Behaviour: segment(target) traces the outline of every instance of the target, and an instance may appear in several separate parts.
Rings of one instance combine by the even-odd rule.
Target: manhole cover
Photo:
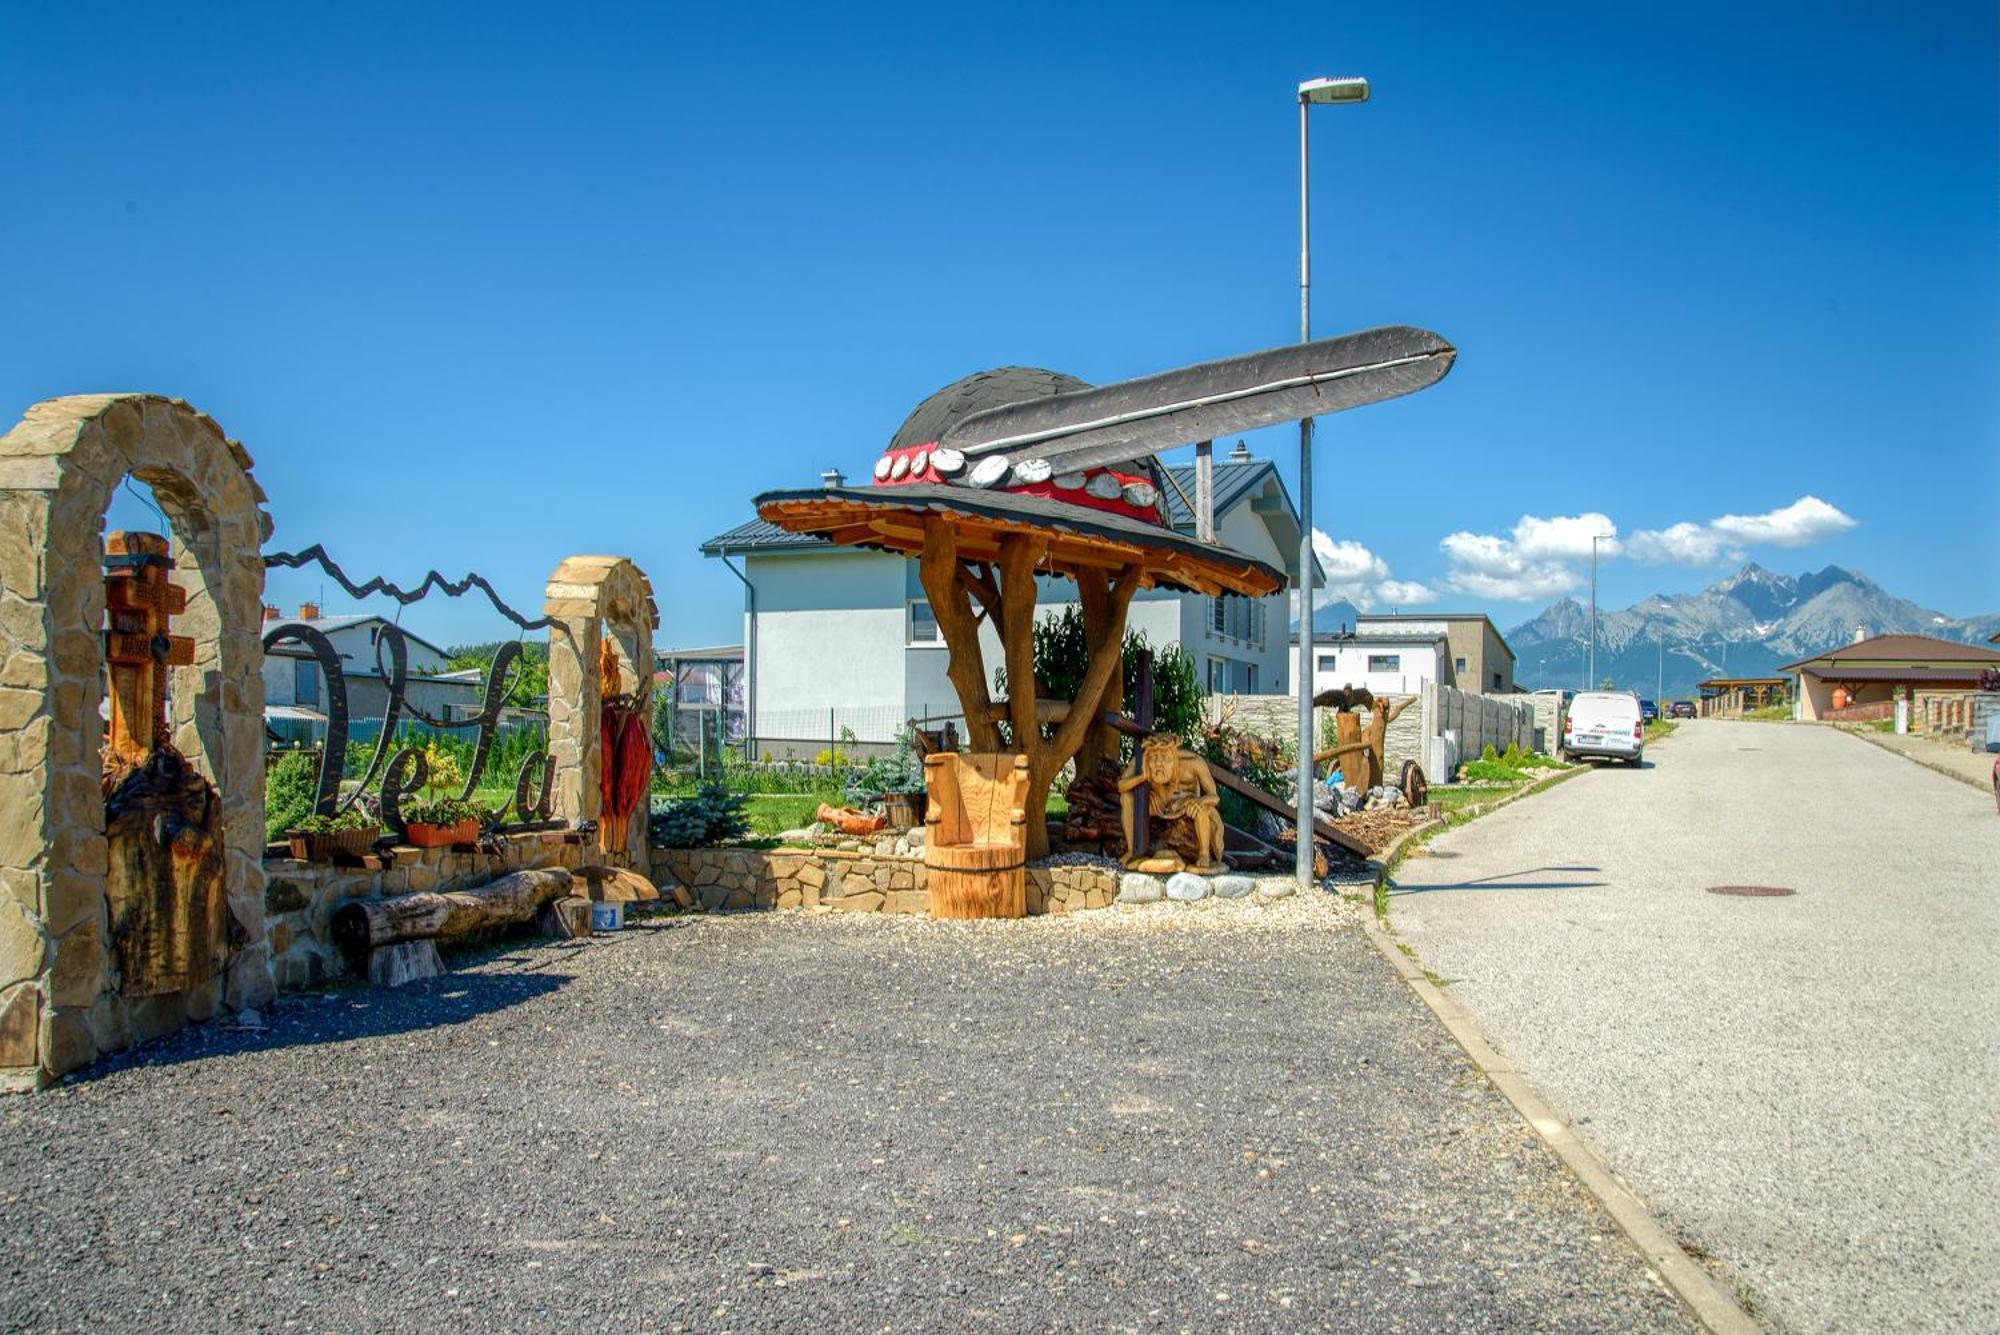
[[[1796,891],[1788,887],[1761,885],[1718,885],[1705,888],[1709,894],[1737,897],[1779,897],[1795,895]]]

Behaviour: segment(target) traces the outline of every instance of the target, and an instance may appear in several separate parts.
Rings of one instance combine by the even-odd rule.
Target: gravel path
[[[2000,987],[1993,964],[2000,947],[2000,827],[1990,797],[1827,728],[1698,720],[1647,752],[1649,767],[1593,772],[1437,839],[1438,857],[1406,862],[1391,900],[1391,922],[1496,1042],[1685,1238],[1711,1253],[1780,1327],[1804,1330],[2000,1330]],[[1796,897],[1749,899],[1704,894],[1710,884],[1793,886]]]
[[[1681,1308],[1352,929],[1349,906],[1318,895],[1263,906],[1128,909],[1009,924],[781,913],[654,920],[584,945],[520,947],[392,995],[351,991],[285,1002],[262,1033],[193,1030],[54,1092],[0,1103],[0,1321],[9,1327],[575,1328],[813,1329],[1687,1329]]]

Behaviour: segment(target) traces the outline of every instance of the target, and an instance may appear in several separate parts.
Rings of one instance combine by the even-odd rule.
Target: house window
[[[940,645],[944,643],[941,631],[930,606],[926,600],[912,600],[909,604],[908,627],[908,644],[925,646]]]
[[[1367,672],[1372,673],[1391,673],[1400,672],[1400,654],[1370,654],[1367,658]]]
[[[1252,694],[1258,693],[1258,668],[1256,664],[1249,664],[1247,667],[1245,688],[1247,693]]]
[[[1227,595],[1211,597],[1210,618],[1210,631],[1215,634],[1225,634],[1227,629]]]
[[[1207,690],[1213,694],[1225,693],[1229,688],[1229,659],[1211,656],[1207,661]]]
[[[1456,657],[1454,660],[1454,668],[1456,673],[1462,675],[1467,671],[1467,660],[1463,657]]]
[[[712,707],[720,703],[714,667],[706,665],[689,665],[681,669],[677,686],[678,701],[681,705],[691,707]]]
[[[1317,672],[1331,674],[1337,670],[1338,659],[1336,655],[1317,655]]]
[[[1491,684],[1492,688],[1497,689],[1501,688],[1503,681],[1503,676],[1501,672],[1496,671],[1491,674]]]
[[[317,710],[319,702],[320,669],[317,660],[301,660],[295,664],[294,703]]]

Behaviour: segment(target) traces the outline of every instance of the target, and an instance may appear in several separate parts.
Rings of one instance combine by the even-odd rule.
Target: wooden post
[[[1153,729],[1154,708],[1151,649],[1139,651],[1137,667],[1137,677],[1132,718],[1141,731],[1140,740]],[[1143,782],[1134,790],[1133,831],[1127,853],[1128,858],[1140,858],[1151,852],[1149,785]],[[1135,740],[1134,751],[1137,759],[1139,742]]]
[[[193,639],[168,634],[170,618],[185,611],[187,591],[168,582],[167,573],[172,567],[167,540],[160,534],[118,531],[107,535],[105,547],[105,585],[109,628],[105,635],[105,655],[110,683],[110,716],[105,761],[126,768],[137,768],[155,748],[169,744],[170,734],[166,720],[167,668],[193,664]]]

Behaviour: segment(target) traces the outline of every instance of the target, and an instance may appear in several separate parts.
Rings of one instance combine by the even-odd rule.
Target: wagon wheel
[[[1425,805],[1428,800],[1428,785],[1421,766],[1414,760],[1406,760],[1401,769],[1399,786],[1409,804],[1413,808]]]

